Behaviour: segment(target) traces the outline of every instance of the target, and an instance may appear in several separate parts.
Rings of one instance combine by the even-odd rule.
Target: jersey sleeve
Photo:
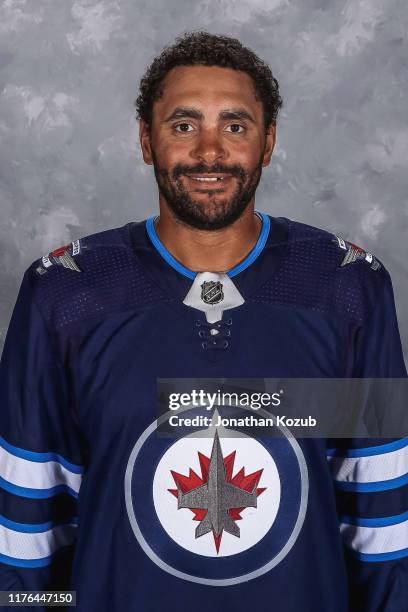
[[[0,365],[0,590],[23,590],[68,589],[77,527],[77,501],[84,469],[83,446],[65,369],[57,353],[56,344],[35,299],[32,266],[24,275],[8,329]]]
[[[407,608],[408,596],[408,437],[366,439],[338,440],[335,448],[328,449],[328,459],[335,485],[341,537],[344,545],[346,566],[349,578],[350,612],[399,612]],[[385,280],[371,316],[362,328],[356,343],[354,378],[407,378],[398,326],[391,280],[388,272],[384,271]]]

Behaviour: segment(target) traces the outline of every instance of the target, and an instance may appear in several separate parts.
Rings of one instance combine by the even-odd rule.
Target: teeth
[[[222,180],[222,178],[212,177],[192,177],[194,180],[211,182],[215,182],[218,180]]]

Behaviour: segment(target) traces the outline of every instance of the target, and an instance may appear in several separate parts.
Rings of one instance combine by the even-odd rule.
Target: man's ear
[[[269,165],[272,155],[275,144],[276,138],[276,123],[271,123],[267,129],[266,136],[265,151],[264,149],[263,160],[262,165],[265,166]]]
[[[139,121],[139,136],[142,153],[144,162],[149,165],[153,165],[153,162],[151,150],[151,142],[150,137],[151,135],[150,128],[146,122],[142,118]]]

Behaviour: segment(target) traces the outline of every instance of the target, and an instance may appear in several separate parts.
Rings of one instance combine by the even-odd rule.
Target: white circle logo
[[[279,508],[281,489],[278,470],[272,457],[258,441],[250,437],[232,438],[200,438],[188,436],[174,443],[163,455],[156,469],[153,484],[153,497],[155,509],[161,524],[169,536],[182,547],[191,552],[210,557],[230,556],[249,549],[264,537],[273,524]],[[201,487],[201,495],[196,493]]]
[[[137,543],[151,560],[164,571],[183,580],[210,586],[229,586],[257,578],[269,571],[282,561],[295,544],[305,519],[308,495],[308,475],[306,462],[300,446],[288,430],[281,426],[282,436],[256,438],[234,430],[220,427],[203,430],[201,435],[189,434],[177,439],[157,436],[157,427],[171,415],[167,413],[147,427],[137,440],[129,457],[124,482],[126,509]],[[258,413],[268,416],[262,409]]]

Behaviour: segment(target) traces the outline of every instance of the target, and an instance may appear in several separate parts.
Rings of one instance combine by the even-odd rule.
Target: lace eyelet
[[[206,342],[202,342],[202,347],[203,349],[207,349],[208,347],[208,343]]]
[[[224,340],[224,344],[223,347],[226,348],[229,346],[229,342],[226,340],[225,342]]]
[[[202,330],[200,330],[198,334],[200,338],[204,338],[205,336],[205,332]]]
[[[199,327],[203,324],[202,323],[200,320],[196,320],[195,323],[196,326]]]
[[[225,333],[225,335],[229,337],[230,335],[231,337],[231,334],[230,330],[226,330]]]
[[[231,324],[232,326],[232,318],[229,318],[226,322],[226,324],[230,326]]]

